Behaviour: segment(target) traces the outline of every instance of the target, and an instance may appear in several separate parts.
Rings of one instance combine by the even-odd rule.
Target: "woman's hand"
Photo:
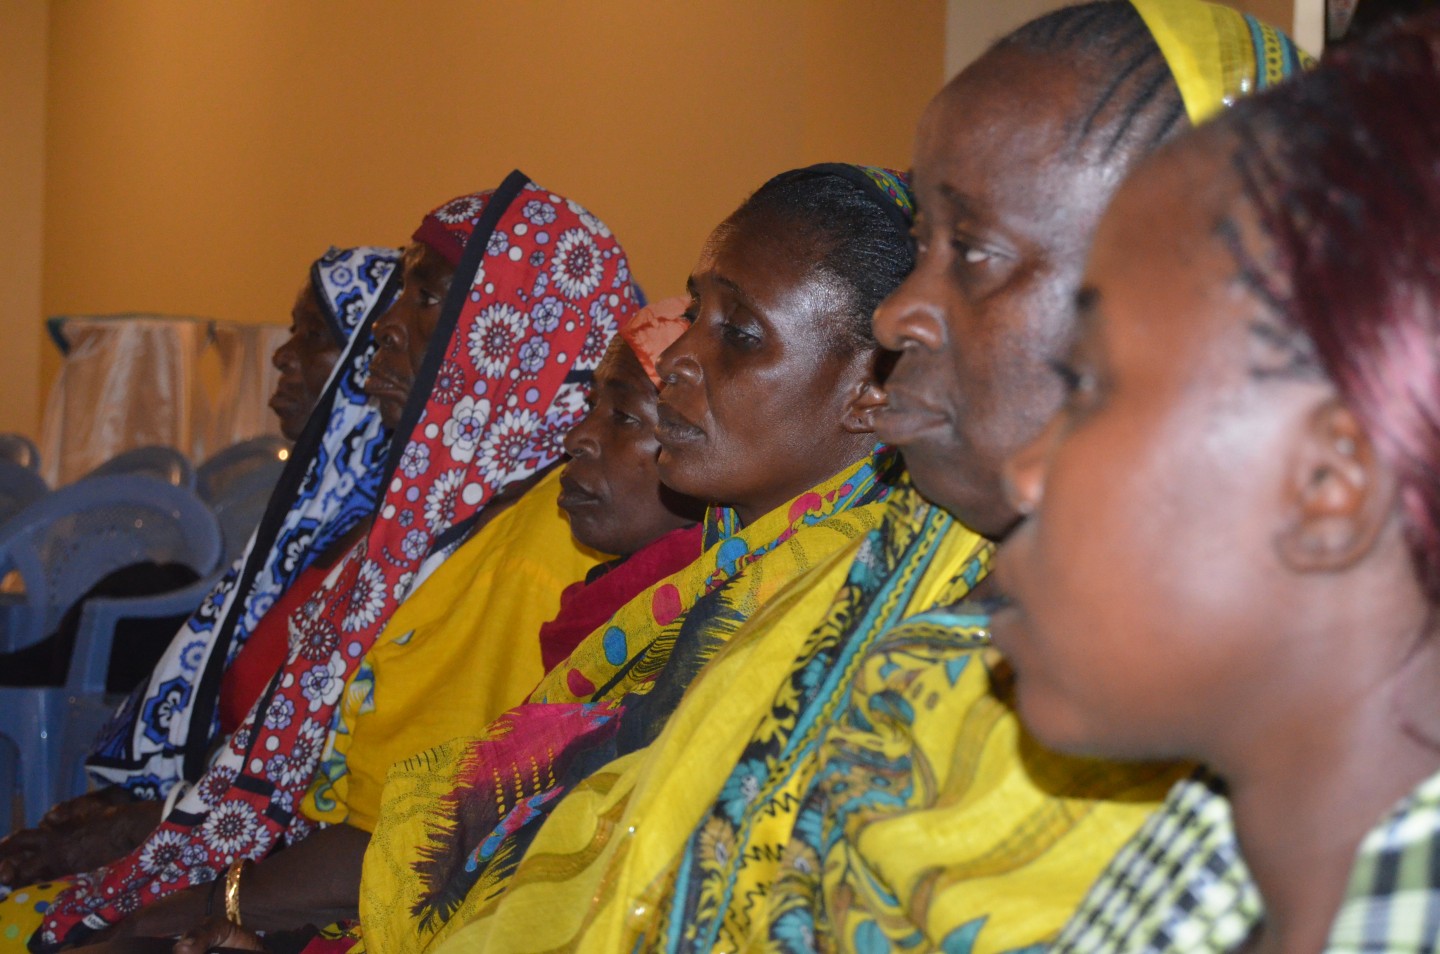
[[[160,802],[129,800],[129,796],[117,790],[102,790],[57,805],[42,820],[37,828],[17,831],[0,842],[0,883],[17,887],[95,868],[121,857],[138,846],[158,824],[163,806]]]
[[[216,947],[258,951],[267,950],[258,935],[239,926],[222,917],[211,917],[182,935],[174,946],[174,954],[203,954],[210,949]]]

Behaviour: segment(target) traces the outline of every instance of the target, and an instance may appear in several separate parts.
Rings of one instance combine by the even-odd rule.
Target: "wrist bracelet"
[[[242,926],[240,915],[239,898],[240,879],[247,861],[246,859],[238,859],[230,865],[225,876],[225,912],[227,920],[237,926]]]

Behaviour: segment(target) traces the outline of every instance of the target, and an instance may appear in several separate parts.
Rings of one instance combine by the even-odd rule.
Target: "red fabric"
[[[685,567],[701,555],[701,525],[695,525],[675,530],[657,539],[596,579],[572,584],[561,593],[559,614],[541,627],[539,635],[543,666],[547,671],[567,659],[583,639],[610,619],[620,608],[649,587]]]
[[[218,710],[221,732],[226,735],[233,733],[241,724],[276,672],[287,659],[289,646],[288,619],[312,596],[319,590],[331,568],[312,565],[302,572],[261,619],[240,651],[222,677]]]

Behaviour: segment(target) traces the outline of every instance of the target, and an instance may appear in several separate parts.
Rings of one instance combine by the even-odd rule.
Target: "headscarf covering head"
[[[317,556],[375,509],[388,442],[377,412],[362,389],[374,345],[369,326],[389,305],[397,286],[398,250],[372,247],[331,249],[311,266],[311,279],[328,319],[348,343],[289,457],[261,521],[241,558],[213,589],[176,636],[146,682],[129,697],[96,740],[86,765],[100,783],[122,786],[139,798],[162,799],[178,781],[199,776],[218,731],[218,688],[223,673],[263,616]]]
[[[444,203],[426,215],[419,226],[412,235],[413,240],[425,244],[439,254],[454,267],[459,267],[464,249],[483,211],[489,192],[480,192],[457,197]]]
[[[216,878],[236,858],[256,859],[307,836],[314,827],[298,807],[319,762],[336,706],[347,681],[402,600],[460,541],[495,495],[560,459],[564,434],[585,412],[590,380],[619,324],[636,310],[625,253],[607,226],[577,203],[542,188],[517,171],[493,192],[465,197],[465,221],[446,224],[472,230],[380,475],[383,492],[372,528],[309,602],[291,618],[291,656],[202,779],[153,834],[125,858],[81,877],[51,905],[33,942],[38,951],[78,942],[161,897]]]
[[[1223,5],[1195,0],[1131,0],[1162,52],[1180,90],[1191,123],[1196,126],[1239,98],[1273,86],[1295,73],[1313,66],[1315,61],[1282,32],[1252,16]]]
[[[398,254],[396,249],[366,246],[344,249],[333,246],[313,264],[311,270],[311,282],[327,323],[337,340],[348,342],[359,323],[370,314],[382,290],[398,266]]]
[[[684,316],[689,303],[685,296],[675,296],[655,302],[644,307],[620,328],[619,334],[633,351],[649,379],[659,388],[662,383],[656,367],[660,355],[691,326]]]

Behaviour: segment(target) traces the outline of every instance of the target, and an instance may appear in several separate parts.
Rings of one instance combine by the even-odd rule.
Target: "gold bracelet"
[[[244,867],[247,863],[247,859],[238,859],[230,865],[225,876],[225,911],[227,920],[239,927],[242,923],[240,917],[239,896],[240,881]]]

